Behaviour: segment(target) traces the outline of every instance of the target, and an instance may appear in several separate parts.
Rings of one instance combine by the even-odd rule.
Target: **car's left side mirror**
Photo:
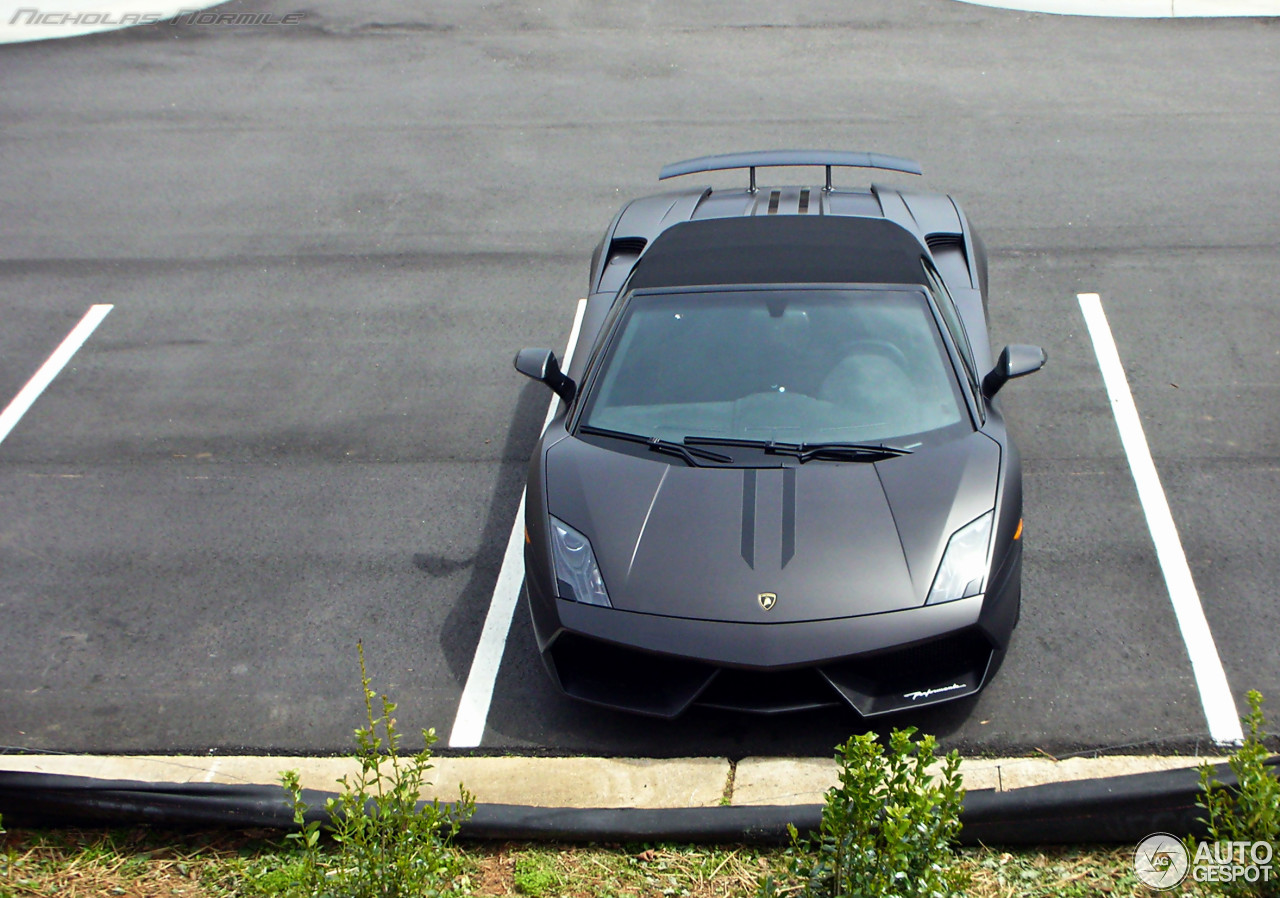
[[[546,384],[563,399],[566,404],[572,402],[576,394],[576,383],[562,372],[555,354],[550,349],[526,348],[519,351],[514,360],[514,367],[522,374]]]
[[[994,368],[983,379],[982,388],[985,396],[990,399],[1000,390],[1007,381],[1040,370],[1046,363],[1047,355],[1041,347],[1015,344],[1006,346],[1001,353]]]

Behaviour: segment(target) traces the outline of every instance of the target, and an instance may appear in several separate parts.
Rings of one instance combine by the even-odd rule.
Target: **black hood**
[[[898,610],[923,605],[950,533],[994,507],[1000,448],[983,434],[974,433],[954,441],[875,463],[817,461],[771,468],[689,467],[679,460],[614,451],[570,437],[549,448],[546,461],[549,512],[589,537],[615,609],[705,620],[763,623],[817,620]],[[767,612],[758,600],[761,593],[776,594],[776,604]]]

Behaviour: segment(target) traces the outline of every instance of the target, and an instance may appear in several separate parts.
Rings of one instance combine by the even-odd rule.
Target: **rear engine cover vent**
[[[616,262],[625,263],[633,263],[643,251],[648,241],[641,237],[618,237],[611,240],[608,253],[608,265]]]

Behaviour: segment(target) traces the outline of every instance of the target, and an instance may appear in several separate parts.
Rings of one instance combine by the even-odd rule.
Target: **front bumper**
[[[901,611],[829,620],[771,624],[746,624],[666,617],[529,597],[534,626],[546,668],[560,688],[571,697],[603,706],[660,717],[676,717],[693,705],[768,713],[846,704],[866,717],[958,699],[975,693],[983,687],[996,655],[1008,642],[1020,598],[1020,551],[1004,564],[987,595]]]

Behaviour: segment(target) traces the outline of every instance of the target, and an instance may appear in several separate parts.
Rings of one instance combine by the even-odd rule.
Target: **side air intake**
[[[607,264],[618,262],[632,263],[639,257],[647,244],[647,239],[640,237],[619,237],[611,240],[608,251]]]
[[[963,235],[952,233],[933,233],[926,236],[926,242],[939,272],[950,282],[956,284],[967,284],[970,279]]]
[[[962,234],[936,233],[927,235],[926,242],[931,252],[935,254],[947,251],[956,251],[963,252],[964,246],[964,239]]]

